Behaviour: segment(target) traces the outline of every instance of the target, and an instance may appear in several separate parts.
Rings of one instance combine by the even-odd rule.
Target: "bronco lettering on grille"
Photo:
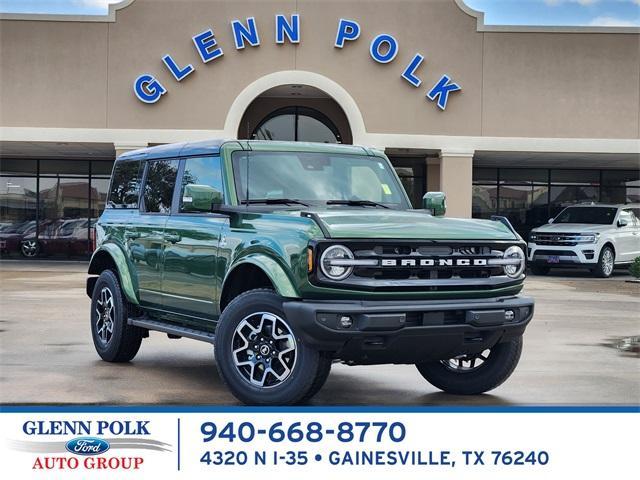
[[[418,266],[423,267],[448,266],[458,266],[462,267],[475,266],[487,266],[487,259],[483,258],[467,258],[455,259],[451,258],[433,259],[414,259],[406,258],[404,259],[382,259],[381,266],[386,267],[414,267]]]

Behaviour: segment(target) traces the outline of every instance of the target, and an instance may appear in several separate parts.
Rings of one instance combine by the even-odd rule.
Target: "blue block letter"
[[[155,103],[166,93],[166,89],[162,85],[162,84],[151,75],[147,74],[142,74],[134,81],[134,90],[135,94],[140,101],[150,104]]]
[[[251,46],[259,46],[260,42],[254,16],[247,19],[247,27],[245,27],[241,21],[235,20],[231,22],[232,30],[236,49],[245,49],[245,40],[248,41]]]
[[[290,42],[296,44],[300,42],[299,15],[295,14],[291,16],[291,23],[288,22],[287,18],[283,15],[278,14],[275,16],[276,40],[276,44],[283,44],[285,35],[288,37]]]
[[[174,60],[168,53],[162,59],[166,66],[171,72],[178,82],[179,82],[185,78],[194,71],[194,67],[190,64],[181,69]]]
[[[433,101],[438,97],[437,105],[441,110],[445,110],[448,98],[449,93],[452,92],[461,90],[461,87],[455,83],[451,82],[451,79],[447,75],[443,75],[441,78],[428,93],[427,96],[429,100]]]
[[[193,41],[203,62],[206,63],[223,55],[223,51],[220,47],[216,48],[217,44],[212,30],[209,29],[191,38]]]
[[[340,19],[339,22],[336,38],[334,46],[337,48],[343,48],[345,41],[348,40],[350,41],[355,40],[359,37],[360,33],[360,27],[358,23],[354,21],[344,19]]]
[[[416,54],[411,61],[404,71],[401,75],[402,77],[415,87],[419,87],[422,82],[422,80],[415,75],[415,72],[421,64],[425,58],[420,54]]]
[[[375,37],[371,43],[370,48],[370,53],[373,59],[377,62],[386,64],[392,61],[398,53],[398,44],[396,40],[393,36],[386,34],[382,34]],[[386,53],[381,53],[381,47],[385,44],[387,45],[387,49]]]

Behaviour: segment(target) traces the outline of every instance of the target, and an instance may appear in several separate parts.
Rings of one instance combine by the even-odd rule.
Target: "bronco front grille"
[[[503,252],[516,242],[447,242],[393,241],[353,241],[320,242],[317,246],[316,258],[320,258],[324,249],[337,243],[348,247],[354,255],[355,265],[351,274],[341,281],[334,281],[324,276],[319,268],[314,271],[311,282],[316,283],[338,285],[342,288],[348,288],[383,291],[387,290],[426,291],[488,290],[517,282],[504,274],[503,266],[499,264],[503,257]]]

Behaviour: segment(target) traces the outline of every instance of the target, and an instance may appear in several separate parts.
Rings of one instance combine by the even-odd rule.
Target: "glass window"
[[[271,140],[294,141],[296,140],[295,114],[283,114],[271,118],[265,121],[258,126],[254,132],[252,138],[260,140]]]
[[[609,186],[630,187],[640,187],[640,170],[631,170],[627,171],[619,170],[606,170],[602,172],[602,179],[603,185]]]
[[[71,257],[72,256],[86,256],[89,252],[88,210],[89,206],[89,178],[40,178],[38,235],[33,237],[37,242],[36,250],[38,255]]]
[[[32,235],[36,229],[36,214],[37,202],[36,177],[0,177],[0,256],[20,255],[21,251],[22,241],[25,236]]]
[[[425,157],[414,158],[406,157],[392,157],[390,159],[396,172],[397,173],[404,188],[407,193],[414,208],[422,208],[422,198],[426,190],[425,181],[426,183],[426,164]]]
[[[144,212],[166,214],[170,213],[172,199],[177,173],[179,162],[178,160],[158,160],[148,162],[147,173],[144,190]]]
[[[105,178],[96,178],[92,177],[91,181],[90,202],[90,218],[98,218],[104,210],[109,186],[109,179]]]
[[[548,188],[546,185],[542,186],[533,186],[501,185],[499,191],[499,214],[507,217],[517,231],[526,238],[530,230],[546,222],[548,213],[548,207],[547,203],[548,195]]]
[[[102,175],[110,177],[113,169],[114,161],[91,161],[91,172],[92,176]]]
[[[108,204],[109,208],[137,208],[140,184],[141,165],[141,161],[122,161],[116,163],[112,178]]]
[[[631,210],[625,209],[620,212],[619,216],[619,220],[625,221],[628,226],[635,226],[635,216],[633,212]]]
[[[238,196],[240,202],[246,201],[247,183],[249,184],[249,201],[276,199],[294,199],[308,203],[323,203],[330,201],[372,201],[399,208],[409,207],[390,166],[383,159],[362,155],[350,155],[298,152],[254,152],[249,154],[237,151],[233,156],[233,165]]]
[[[0,159],[0,173],[4,175],[37,175],[37,160],[25,159]]]
[[[513,183],[522,184],[541,183],[548,184],[548,169],[511,168],[506,168],[504,169],[500,169],[500,183]]]
[[[550,193],[551,198],[550,203],[550,216],[553,217],[559,213],[563,208],[577,203],[592,202],[597,202],[599,198],[599,188],[596,186],[551,186]]]
[[[204,157],[202,158],[192,158],[185,160],[185,166],[182,180],[182,184],[180,198],[180,211],[183,212],[190,210],[183,205],[184,187],[192,184],[210,186],[221,192],[223,191],[220,157]]]
[[[490,183],[497,182],[498,174],[498,168],[473,168],[473,182],[481,183]]]
[[[601,189],[601,201],[604,203],[620,204],[633,203],[640,203],[640,188],[622,187],[611,187],[603,186]]]
[[[551,184],[564,184],[569,185],[574,184],[599,185],[600,181],[600,170],[551,170]]]
[[[81,160],[40,160],[40,174],[45,175],[81,176],[87,176],[89,173],[89,161]]]
[[[497,213],[498,197],[498,190],[496,185],[475,185],[471,188],[473,189],[472,204],[472,216],[475,218],[489,218]]]
[[[254,131],[251,138],[265,140],[304,141],[326,143],[341,143],[340,133],[327,116],[316,110],[308,107],[293,106],[295,107],[287,107],[277,110],[266,117]]]

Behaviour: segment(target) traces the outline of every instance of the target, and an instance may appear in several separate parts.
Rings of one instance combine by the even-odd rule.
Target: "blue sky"
[[[640,26],[640,0],[465,0],[470,7],[485,12],[485,23],[490,24],[551,25]],[[0,8],[1,12],[80,14],[106,14],[108,2],[115,3],[120,0],[0,0]]]

